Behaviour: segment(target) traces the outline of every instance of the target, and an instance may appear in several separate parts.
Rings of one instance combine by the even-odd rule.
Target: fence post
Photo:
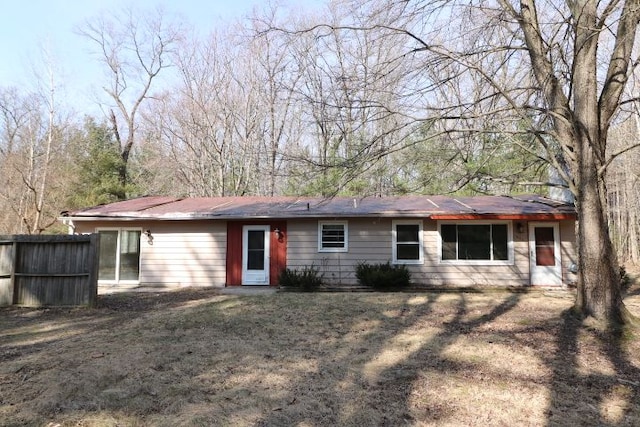
[[[99,233],[94,233],[90,235],[90,240],[89,259],[90,267],[88,280],[89,304],[90,307],[95,307],[97,303],[97,288],[99,265],[99,257],[100,237]]]
[[[12,294],[12,299],[11,304],[15,304],[18,297],[17,293],[16,270],[18,259],[17,261],[18,251],[18,241],[13,241],[11,245],[11,279],[10,279]]]
[[[7,238],[7,236],[0,236],[0,306],[8,306],[13,304],[15,299],[15,242]]]

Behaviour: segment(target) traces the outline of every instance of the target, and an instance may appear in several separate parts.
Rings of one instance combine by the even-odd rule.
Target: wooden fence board
[[[14,247],[13,242],[4,242],[0,242],[0,306],[7,306],[13,304],[14,294],[13,271],[13,251]]]
[[[7,271],[7,277],[0,275],[0,304],[7,305],[11,303],[28,306],[58,306],[95,305],[97,296],[98,243],[99,235],[26,236],[0,236],[0,273]],[[11,256],[7,255],[8,247],[11,247]],[[8,280],[12,283],[3,283]]]

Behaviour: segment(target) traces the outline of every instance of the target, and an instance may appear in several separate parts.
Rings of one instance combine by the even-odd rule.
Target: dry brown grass
[[[176,293],[101,297],[99,309],[44,310],[0,308],[0,421],[1,425],[68,426],[186,426],[233,425],[270,426],[493,425],[640,425],[640,340],[628,334],[615,339],[569,315],[573,297],[568,293],[360,293],[281,294],[254,296],[220,295],[210,291],[188,291]],[[626,301],[632,312],[640,316],[640,298],[637,293]]]

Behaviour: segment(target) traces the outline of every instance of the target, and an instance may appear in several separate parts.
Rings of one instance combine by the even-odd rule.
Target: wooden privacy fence
[[[94,306],[97,299],[97,285],[99,235],[26,235],[0,236],[0,307],[14,304],[33,307],[48,306],[75,306],[79,305]]]

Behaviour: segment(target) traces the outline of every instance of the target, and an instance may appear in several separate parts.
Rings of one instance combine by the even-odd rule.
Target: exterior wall
[[[227,221],[111,221],[93,222],[76,222],[76,233],[93,233],[99,228],[137,228],[151,231],[154,240],[150,243],[145,235],[141,236],[140,254],[141,258],[140,283],[135,285],[119,286],[99,284],[99,292],[142,287],[176,288],[193,286],[212,287],[224,287],[228,281],[227,234]],[[318,252],[318,219],[297,219],[279,223],[281,228],[286,230],[284,243],[286,247],[286,267],[294,269],[314,264],[324,274],[325,282],[333,284],[356,284],[355,267],[358,262],[383,263],[392,260],[392,219],[348,218],[348,252]],[[414,283],[421,285],[462,287],[471,286],[527,286],[530,282],[528,224],[525,220],[511,222],[514,252],[514,262],[510,265],[456,265],[440,263],[438,225],[437,221],[425,219],[423,223],[423,251],[424,263],[419,265],[408,265]],[[575,282],[576,276],[568,270],[576,260],[574,221],[558,221],[560,228],[563,284]]]
[[[572,267],[577,266],[578,260],[577,254],[576,233],[576,223],[573,221],[560,221],[560,238],[562,266],[562,270],[563,284],[568,285],[574,285],[577,281],[577,275],[575,272],[571,272]]]
[[[348,219],[348,252],[318,252],[318,220],[302,220],[288,221],[287,254],[287,268],[298,269],[312,264],[320,269],[327,283],[338,284],[356,284],[355,267],[360,261],[367,261],[371,263],[384,262],[391,260],[391,221],[380,219]]]
[[[360,260],[370,263],[383,263],[392,260],[392,219],[359,219],[349,218],[348,223],[348,252],[328,253],[318,251],[318,220],[303,220],[289,221],[288,226],[287,267],[295,269],[314,264],[324,275],[325,282],[333,284],[356,284],[355,267]],[[515,221],[511,222],[514,254],[514,262],[510,265],[462,265],[444,264],[440,262],[438,222],[426,218],[423,222],[423,249],[424,263],[419,265],[408,265],[414,283],[419,285],[460,287],[475,286],[517,287],[530,285],[530,271],[528,225],[526,221]],[[575,242],[574,221],[560,221],[562,266],[564,283],[568,283],[573,275],[568,272],[569,267],[575,260]]]
[[[151,243],[143,233],[140,244],[140,283],[133,285],[115,285],[99,284],[100,292],[123,290],[140,287],[176,288],[187,287],[224,287],[226,278],[226,221],[150,221],[146,222],[132,221],[104,221],[102,222],[75,222],[75,233],[88,233],[100,228],[138,228],[142,230],[150,230],[153,239]]]
[[[512,230],[514,258],[512,264],[506,265],[485,264],[481,265],[444,264],[440,263],[438,226],[436,221],[426,220],[424,224],[424,230],[425,264],[419,267],[415,273],[412,271],[415,283],[430,285],[458,287],[489,286],[494,287],[517,287],[529,285],[529,275],[528,236],[527,231],[519,232],[513,221],[510,225]]]

